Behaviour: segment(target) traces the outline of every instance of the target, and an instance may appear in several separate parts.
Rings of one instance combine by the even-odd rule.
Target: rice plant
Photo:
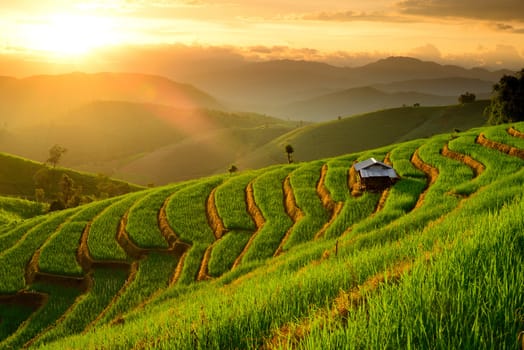
[[[69,221],[60,227],[46,242],[41,249],[38,264],[40,271],[48,273],[70,276],[83,276],[83,271],[77,260],[77,253],[81,236],[83,231],[87,225],[87,221],[90,220],[116,200],[113,199],[95,202],[80,208],[78,212],[70,217]]]
[[[91,256],[96,260],[129,261],[128,257],[126,253],[118,243],[116,239],[117,232],[123,215],[133,204],[133,203],[144,195],[141,191],[126,196],[118,201],[113,203],[97,216],[93,219],[87,242],[88,248]]]
[[[175,193],[171,198],[166,209],[168,219],[171,226],[183,241],[190,243],[195,242],[210,244],[215,240],[213,232],[207,221],[206,210],[206,201],[209,194],[213,188],[220,184],[223,180],[223,176],[217,176],[183,188]]]
[[[124,270],[108,268],[97,268],[92,273],[92,285],[86,293],[78,296],[67,312],[62,311],[65,317],[37,339],[36,345],[40,345],[84,331],[88,325],[96,319],[111,302],[112,300],[124,284],[128,275],[128,271]]]
[[[10,216],[10,221],[18,221],[26,219],[45,214],[47,207],[44,203],[40,203],[27,200],[23,199],[7,197],[0,197],[0,213],[3,213]]]
[[[284,205],[283,182],[288,173],[293,170],[296,166],[284,166],[282,167],[265,173],[256,178],[253,184],[253,189],[255,201],[264,216],[265,222],[261,230],[259,230],[251,245],[243,257],[242,263],[258,260],[263,260],[272,256],[278,247],[287,230],[294,224],[285,211]]]
[[[37,249],[48,239],[49,235],[57,229],[76,209],[65,211],[52,215],[44,221],[30,229],[10,248],[0,253],[0,293],[13,293],[25,287],[25,272],[26,266]]]
[[[235,261],[241,253],[254,232],[248,231],[234,230],[229,232],[225,235],[214,245],[209,262],[208,268],[209,276],[218,277],[230,270],[232,268]]]
[[[0,343],[0,348],[5,349],[18,349],[23,347],[27,343],[35,339],[40,334],[50,327],[54,326],[67,309],[74,303],[80,292],[78,289],[61,286],[57,286],[42,284],[36,284],[30,287],[34,291],[47,294],[47,300],[43,305],[30,315],[25,322],[21,324],[19,328],[7,338]]]
[[[226,229],[231,230],[255,230],[255,225],[252,218],[248,213],[246,205],[245,191],[248,184],[251,181],[260,173],[258,172],[247,172],[233,176],[218,187],[215,193],[216,207]]]
[[[508,127],[507,123],[502,125],[493,127],[485,129],[485,136],[489,139],[501,143],[524,150],[524,139],[511,136],[507,131]],[[519,127],[523,128],[524,123],[521,122],[514,125],[518,130]]]
[[[133,279],[129,281],[124,290],[119,294],[118,298],[111,304],[110,308],[106,311],[101,319],[97,321],[95,327],[108,323],[125,313],[137,307],[142,303],[146,302],[153,294],[159,292],[167,287],[174,270],[178,261],[173,255],[153,252],[148,255],[138,262],[138,267]]]
[[[28,306],[24,305],[10,304],[4,304],[0,303],[0,313],[2,321],[0,324],[0,344],[6,338],[15,332],[22,323],[35,311],[33,307]]]
[[[44,221],[47,218],[43,216],[24,221],[17,225],[12,226],[8,227],[11,228],[0,236],[0,254],[13,246],[19,240],[32,228],[36,225]]]
[[[151,192],[135,202],[135,204],[130,208],[127,221],[126,230],[130,238],[138,247],[146,249],[164,249],[168,248],[168,244],[162,234],[158,225],[158,213],[163,204],[165,199],[184,186],[182,185],[170,186]]]
[[[283,248],[287,250],[296,245],[302,243],[312,240],[316,234],[329,219],[330,216],[327,210],[323,205],[316,189],[323,163],[319,162],[312,162],[301,166],[295,170],[290,175],[290,182],[295,198],[297,204],[304,216],[297,222],[296,222],[288,239]]]

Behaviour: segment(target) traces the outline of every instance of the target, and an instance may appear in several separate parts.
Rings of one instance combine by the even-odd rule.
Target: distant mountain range
[[[441,106],[455,104],[457,100],[457,96],[441,96],[415,92],[396,92],[386,93],[372,87],[365,87],[361,88],[353,88],[293,103],[279,108],[279,114],[290,118],[308,121],[319,121],[332,120],[339,117],[369,112],[388,108],[414,105],[416,104],[428,106]]]
[[[393,141],[404,135],[420,137],[460,128],[483,125],[482,108],[487,103],[476,104],[476,110],[443,108],[434,112],[428,106],[456,105],[458,94],[469,91],[484,99],[490,96],[493,84],[510,71],[491,72],[484,69],[468,69],[401,57],[392,57],[357,68],[337,67],[322,63],[286,60],[243,64],[225,70],[196,74],[185,84],[161,76],[121,73],[43,75],[20,79],[0,76],[0,150],[40,161],[45,161],[50,147],[57,143],[68,149],[62,165],[82,170],[113,175],[141,184],[154,183],[159,184],[222,172],[235,162],[240,168],[256,167],[281,161],[284,156],[281,143],[290,142],[297,146],[297,159],[301,159],[362,150],[364,141],[350,147],[345,138],[358,136],[361,140],[369,140],[379,128]],[[402,122],[404,114],[411,116],[412,125],[394,133],[388,125]],[[378,118],[367,112],[396,108],[383,113]],[[307,122],[321,122],[322,129],[315,129]],[[452,110],[454,115],[469,111],[459,118],[446,114]],[[340,135],[343,126],[348,126],[347,131]],[[422,132],[416,125],[425,123]],[[345,122],[348,118],[359,123]],[[417,103],[423,108],[412,108]],[[376,141],[368,147],[377,147]]]
[[[191,83],[208,92],[234,109],[246,109],[292,119],[323,120],[333,118],[333,112],[344,115],[372,111],[378,108],[388,108],[401,106],[421,98],[420,103],[436,104],[441,105],[454,102],[460,93],[468,91],[486,98],[491,91],[491,87],[502,75],[513,73],[507,70],[489,71],[482,68],[467,69],[462,67],[423,61],[407,57],[390,57],[361,67],[337,67],[322,63],[288,60],[250,63],[221,71],[209,72],[186,77]],[[357,94],[358,90],[349,89],[373,87],[383,93],[422,93],[435,96],[413,96],[403,95],[398,98],[383,96],[389,103],[369,103],[371,95],[364,93],[372,90],[361,90],[358,94],[366,94],[364,100],[355,99],[338,104],[332,96],[346,97],[348,93]],[[315,101],[327,100],[335,104],[332,111],[324,115],[316,112],[308,116],[301,113]],[[382,98],[374,90],[375,98]],[[303,108],[297,108],[301,103],[305,104]],[[344,112],[347,105],[353,106]]]
[[[387,83],[375,84],[373,87],[383,92],[391,93],[398,92],[416,92],[420,93],[444,96],[453,96],[455,97],[467,91],[474,92],[482,98],[487,97],[486,95],[490,95],[493,88],[494,81],[490,81],[473,78],[452,77],[450,78],[421,79],[398,81]],[[498,80],[500,77],[494,80]]]

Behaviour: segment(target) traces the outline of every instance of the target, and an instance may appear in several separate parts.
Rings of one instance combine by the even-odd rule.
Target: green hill
[[[253,113],[234,113],[204,109],[182,109],[164,105],[137,103],[118,101],[96,101],[72,110],[51,122],[10,130],[2,135],[0,130],[0,146],[6,152],[41,161],[47,159],[49,148],[56,143],[68,149],[63,158],[63,165],[88,172],[101,173],[144,185],[149,183],[164,184],[197,176],[204,176],[227,169],[236,158],[247,154],[264,144],[296,127],[296,122],[289,122]],[[189,167],[184,159],[191,161]]]
[[[524,273],[524,122],[511,126],[484,127],[391,144],[368,151],[312,161],[198,179],[150,189],[26,220],[0,234],[0,348],[87,349],[137,348],[208,349],[263,349],[460,348],[518,348],[518,336],[524,329],[522,316]],[[350,169],[354,162],[372,157],[391,163],[401,178],[389,189],[379,193],[358,193],[358,180]]]
[[[46,213],[47,207],[45,204],[17,198],[0,196],[0,224],[1,230],[7,229],[11,224],[16,224],[21,220],[31,218]]]
[[[347,117],[328,122],[307,125],[283,135],[246,156],[235,161],[242,168],[254,168],[286,162],[285,145],[290,144],[295,148],[294,158],[299,161],[307,161],[371,149],[394,143],[442,133],[452,132],[456,129],[463,130],[483,125],[487,122],[483,112],[489,101],[478,101],[472,104],[460,105],[425,107],[406,107],[382,110],[371,113]]]
[[[286,105],[281,108],[280,115],[294,119],[318,122],[332,120],[342,115],[346,115],[361,114],[370,111],[392,108],[405,105],[410,107],[416,103],[426,106],[442,106],[456,103],[457,97],[452,95],[446,95],[442,96],[410,91],[406,92],[385,92],[373,87],[358,87],[335,92],[296,102]]]
[[[30,199],[34,199],[36,188],[46,187],[49,196],[59,191],[59,181],[62,175],[66,174],[73,180],[76,187],[81,187],[84,195],[93,196],[100,196],[101,185],[108,184],[113,186],[116,192],[121,194],[140,189],[142,187],[117,180],[107,179],[109,178],[59,167],[55,169],[47,167],[42,163],[4,153],[0,153],[0,195],[9,196],[16,196]],[[39,183],[37,179],[39,173],[42,177]]]

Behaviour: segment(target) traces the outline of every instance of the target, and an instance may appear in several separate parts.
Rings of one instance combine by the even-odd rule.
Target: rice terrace
[[[72,0],[0,1],[0,149],[0,350],[23,349],[125,350],[130,349],[221,350],[524,350],[524,0],[321,0]]]
[[[326,159],[209,177],[136,192],[2,226],[0,264],[1,348],[226,348],[385,348],[408,344],[417,348],[481,348],[487,344],[515,347],[524,322],[522,290],[514,287],[523,285],[524,213],[524,123],[479,128],[400,143],[373,150]],[[365,192],[354,196],[350,190],[352,164],[371,155],[384,159],[396,169],[401,179],[381,193]]]

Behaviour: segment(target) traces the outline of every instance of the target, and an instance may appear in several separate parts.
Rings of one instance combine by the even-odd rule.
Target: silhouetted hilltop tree
[[[49,151],[49,158],[45,162],[50,164],[55,168],[64,153],[67,152],[67,149],[59,145],[55,144]]]
[[[294,147],[293,149],[292,145],[289,144],[285,146],[285,151],[287,154],[288,162],[289,164],[293,163],[293,160],[292,155],[294,152]]]
[[[460,95],[458,99],[458,102],[461,104],[471,103],[475,102],[476,98],[476,95],[473,93],[467,92],[465,93]]]
[[[514,76],[510,75],[504,75],[497,84],[494,85],[493,94],[490,105],[486,109],[486,113],[488,116],[490,125],[520,121],[524,121],[524,68]]]

